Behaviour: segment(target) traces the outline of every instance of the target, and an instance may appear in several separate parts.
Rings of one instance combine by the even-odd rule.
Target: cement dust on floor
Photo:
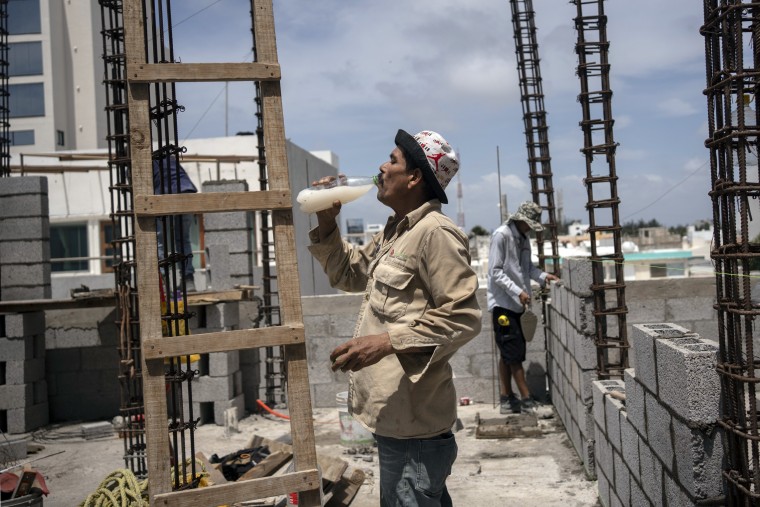
[[[476,439],[476,414],[482,419],[502,418],[490,404],[476,404],[459,407],[459,417],[464,427],[456,435],[459,451],[451,476],[447,482],[454,504],[460,506],[489,505],[495,507],[506,505],[533,507],[544,506],[592,507],[599,505],[595,481],[587,481],[580,463],[556,417],[549,421],[542,436],[536,438]],[[43,502],[48,507],[72,507],[82,502],[108,474],[124,467],[122,441],[116,437],[89,441],[73,438],[56,438],[56,432],[49,432],[43,449],[27,459],[50,455],[61,450],[66,452],[35,461],[33,465],[45,476],[51,494]],[[365,448],[354,454],[348,454],[352,450],[341,444],[337,409],[314,409],[314,428],[318,452],[345,459],[352,467],[362,468],[366,474],[365,482],[351,505],[355,507],[376,507],[380,504],[377,480],[379,473],[376,449]],[[287,441],[290,437],[289,421],[272,416],[252,415],[238,422],[238,432],[227,432],[224,427],[206,424],[196,430],[196,450],[210,457],[214,454],[221,456],[244,448],[252,434]],[[78,423],[64,428],[67,435],[74,434],[79,427]]]

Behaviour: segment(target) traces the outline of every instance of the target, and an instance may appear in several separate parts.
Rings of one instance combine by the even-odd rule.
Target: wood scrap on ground
[[[350,466],[348,462],[340,458],[318,453],[317,458],[322,477],[322,487],[324,495],[324,506],[329,507],[346,507],[350,505],[365,480],[365,473],[362,469]],[[252,435],[244,449],[250,449],[264,446],[269,449],[270,454],[254,466],[238,477],[236,481],[241,481],[264,477],[273,477],[289,472],[288,467],[292,464],[293,450],[292,446],[288,444],[256,435]],[[285,505],[286,496],[281,495],[277,497],[266,498],[236,503],[234,507],[272,506]],[[222,484],[228,482],[221,473],[221,463],[210,463],[200,451],[196,456],[203,461],[215,484]]]

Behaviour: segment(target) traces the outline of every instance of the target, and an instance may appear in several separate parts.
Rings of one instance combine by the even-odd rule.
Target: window
[[[42,61],[42,51],[41,42],[23,42],[19,43],[13,43],[9,44],[9,69],[8,67],[9,77],[18,76],[39,75],[43,74]]]
[[[23,130],[19,131],[10,131],[11,146],[35,145],[35,134],[34,130]]]
[[[24,84],[8,85],[10,96],[9,100],[10,118],[41,116],[45,116],[44,97],[44,90],[43,83],[30,83]]]
[[[56,133],[57,146],[64,146],[65,144],[65,138],[64,131],[60,130],[57,130]]]
[[[113,224],[109,221],[102,221],[100,224],[100,257],[109,257],[105,259],[101,259],[101,272],[106,273],[113,272],[113,263],[114,250],[111,243],[113,240]]]
[[[41,33],[41,29],[40,4],[39,0],[9,0],[7,5],[8,19],[8,32],[11,35],[28,34],[36,34]]]
[[[88,260],[85,258],[88,256],[87,225],[85,222],[80,224],[50,225],[51,268],[52,272],[81,271],[88,271]]]
[[[662,278],[667,276],[667,266],[662,264],[657,265],[653,264],[650,267],[650,278]]]

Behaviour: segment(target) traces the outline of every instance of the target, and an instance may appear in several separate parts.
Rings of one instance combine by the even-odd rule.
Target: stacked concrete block
[[[331,371],[330,353],[334,348],[352,338],[362,301],[362,294],[340,295],[302,298],[302,308],[306,337],[306,346],[308,371],[312,402],[315,407],[336,407],[336,394],[348,390],[348,377],[346,373]]]
[[[1,431],[12,434],[29,432],[47,424],[50,420],[46,379],[45,374],[45,312],[31,312],[20,314],[10,314],[2,317],[3,324],[0,328],[0,422],[4,422]]]
[[[591,268],[589,259],[564,259],[561,275],[562,280],[551,284],[548,311],[550,327],[547,331],[547,361],[550,379],[551,399],[574,447],[582,461],[587,475],[591,478],[596,477],[595,462],[599,449],[595,449],[595,440],[592,383],[597,378],[596,371],[597,362],[594,335],[593,303],[590,296]]]
[[[46,310],[46,329],[45,334],[46,350],[45,373],[47,382],[51,421],[80,420],[88,421],[102,419],[110,420],[119,413],[120,398],[119,375],[119,347],[120,339],[115,321],[117,314],[115,308],[90,308],[78,310]]]
[[[216,263],[216,267],[212,266],[212,270],[216,270],[215,274],[212,272],[212,282],[222,286],[228,283],[235,285],[253,285],[253,260],[254,252],[253,239],[254,235],[252,214],[248,212],[224,212],[222,213],[209,213],[204,215],[204,243],[212,256],[211,262]],[[248,190],[248,184],[244,181],[221,180],[202,183],[202,192],[242,192]],[[226,269],[220,265],[224,260],[223,255],[213,250],[216,245],[226,245],[228,254]],[[213,280],[216,275],[216,281]]]
[[[246,349],[225,352],[209,353],[200,363],[198,369],[200,374],[192,380],[192,411],[195,418],[201,417],[201,423],[225,424],[225,411],[231,408],[235,409],[235,417],[239,420],[245,416],[246,410],[253,411],[257,409],[256,400],[260,397],[258,392],[259,380],[259,358],[258,349]],[[239,329],[241,324],[239,302],[231,303],[218,303],[196,307],[192,309],[198,314],[198,318],[191,321],[191,332],[196,335],[214,332],[233,331]],[[185,389],[183,397],[184,416],[190,418],[189,398]]]
[[[597,473],[600,478],[599,490],[603,503],[608,497],[611,506],[618,501],[625,505],[695,505],[701,500],[719,497],[722,493],[723,444],[718,426],[720,388],[716,372],[717,344],[702,338],[683,327],[668,323],[635,325],[632,340],[638,368],[625,370],[624,380],[594,382],[594,412],[596,428]],[[608,393],[613,390],[624,392],[625,402],[613,398]]]
[[[7,301],[16,300],[49,299],[51,295],[50,274],[50,237],[47,177],[15,177],[0,179],[0,274],[0,299]]]

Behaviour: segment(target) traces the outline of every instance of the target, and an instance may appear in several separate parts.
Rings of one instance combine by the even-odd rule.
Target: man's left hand
[[[336,372],[339,369],[344,372],[351,371],[358,371],[366,367],[376,363],[386,356],[395,353],[387,333],[375,335],[369,335],[357,338],[344,343],[337,347],[331,352],[330,357],[332,364],[331,369]]]
[[[559,281],[560,279],[559,277],[553,274],[547,272],[546,281]]]

